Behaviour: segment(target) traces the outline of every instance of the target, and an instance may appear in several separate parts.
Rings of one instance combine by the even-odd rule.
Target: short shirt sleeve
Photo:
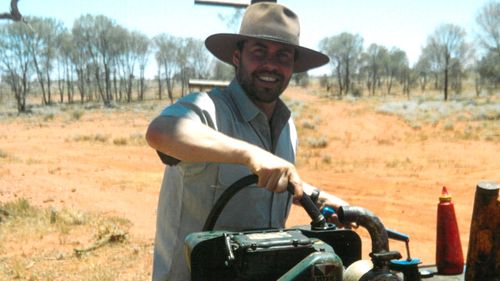
[[[190,119],[191,120],[197,121],[209,126],[217,131],[216,118],[215,105],[213,101],[207,93],[202,92],[200,93],[192,93],[179,99],[177,102],[165,108],[160,114],[160,116],[171,116]]]
[[[215,104],[208,94],[204,92],[198,92],[189,94],[179,99],[173,104],[165,108],[160,114],[160,116],[170,116],[189,119],[206,125],[218,131],[216,120]],[[180,163],[180,160],[165,154],[157,150],[158,155],[163,163],[167,165],[176,165]]]

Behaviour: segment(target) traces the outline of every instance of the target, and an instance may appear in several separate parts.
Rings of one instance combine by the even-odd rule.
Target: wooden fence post
[[[476,188],[473,210],[470,232],[469,244],[467,258],[465,274],[465,281],[498,281],[500,274],[500,204],[498,200],[499,190],[500,184],[493,182],[480,182]]]

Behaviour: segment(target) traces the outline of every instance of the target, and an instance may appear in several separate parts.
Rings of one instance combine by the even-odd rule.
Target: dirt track
[[[374,102],[356,102],[336,101],[306,94],[304,90],[294,89],[285,94],[292,100],[299,100],[305,105],[297,119],[301,141],[298,165],[303,179],[323,189],[338,195],[354,205],[365,207],[380,217],[386,226],[409,235],[412,257],[419,257],[426,265],[434,262],[436,226],[436,206],[442,186],[447,186],[454,199],[461,234],[463,249],[466,255],[475,186],[481,179],[500,181],[500,143],[495,141],[463,140],[455,138],[440,125],[413,129],[398,117],[374,113]],[[52,115],[0,119],[0,149],[3,155],[0,159],[0,201],[4,202],[23,197],[40,206],[67,207],[125,217],[133,223],[131,234],[150,241],[154,238],[156,204],[163,168],[155,152],[146,145],[142,138],[148,123],[163,107],[154,105],[142,106],[137,105],[128,110],[85,111],[80,118],[72,116],[71,112],[62,112]],[[308,224],[307,215],[299,208],[293,208],[288,225]],[[310,148],[306,137],[325,138],[327,146],[323,148]],[[392,241],[390,246],[405,255],[404,244]],[[370,248],[366,232],[360,228],[359,233],[365,238],[364,253],[368,253]],[[307,121],[315,123],[313,128],[300,125]]]

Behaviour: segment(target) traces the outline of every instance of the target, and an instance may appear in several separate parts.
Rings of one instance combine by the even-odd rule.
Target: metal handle
[[[311,219],[311,226],[315,229],[322,229],[326,227],[327,227],[326,219],[325,218],[309,196],[307,194],[303,193],[303,195],[300,199],[299,201],[302,206],[305,210]],[[288,184],[287,190],[293,195],[294,194],[294,190],[292,184]]]

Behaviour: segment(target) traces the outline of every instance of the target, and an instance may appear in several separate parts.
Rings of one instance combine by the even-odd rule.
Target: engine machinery
[[[410,258],[408,247],[408,236],[393,231],[387,230],[379,219],[369,211],[361,207],[345,206],[338,209],[337,214],[341,223],[347,225],[354,223],[367,229],[372,242],[371,260],[361,260],[361,239],[355,231],[347,228],[339,228],[334,224],[328,222],[309,196],[304,194],[300,202],[312,220],[310,225],[305,225],[284,229],[268,229],[237,232],[213,230],[218,217],[226,204],[240,189],[257,182],[257,176],[251,175],[238,180],[221,195],[208,217],[202,232],[191,233],[185,240],[185,254],[190,268],[192,281],[255,280],[314,280],[337,281],[401,281],[401,274],[405,281],[416,281],[421,279],[417,266],[420,260]],[[400,240],[407,243],[408,259],[402,259],[399,252],[389,250],[388,238]]]

